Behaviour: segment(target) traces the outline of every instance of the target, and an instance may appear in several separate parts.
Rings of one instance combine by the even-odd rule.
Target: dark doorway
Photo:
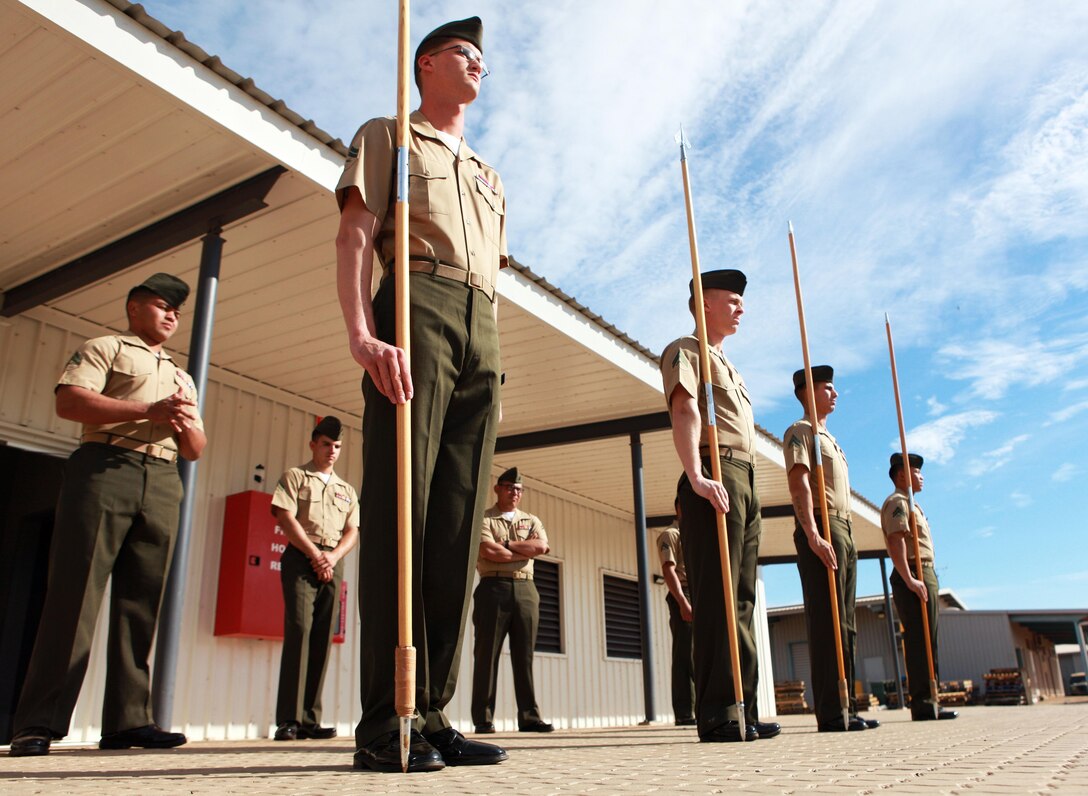
[[[0,744],[9,743],[12,732],[12,720],[36,634],[46,587],[49,549],[53,528],[55,506],[60,487],[64,459],[0,444]]]

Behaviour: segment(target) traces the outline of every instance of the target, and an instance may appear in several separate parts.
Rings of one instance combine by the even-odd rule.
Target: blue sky
[[[413,3],[413,40],[442,22],[478,13],[485,21],[485,57],[492,72],[470,113],[466,139],[502,173],[507,188],[509,241],[512,254],[655,351],[692,327],[684,306],[690,269],[675,131],[682,122],[694,145],[689,157],[703,268],[740,267],[748,273],[747,316],[725,349],[749,382],[759,423],[779,436],[799,414],[789,377],[801,362],[786,229],[789,219],[796,227],[813,361],[835,365],[841,401],[829,424],[849,457],[852,486],[879,504],[888,493],[887,456],[899,445],[882,315],[891,314],[911,448],[926,455],[926,488],[919,498],[935,530],[939,576],[973,608],[1088,608],[1088,567],[1080,513],[1088,423],[1088,61],[1083,44],[1088,5],[1075,3],[987,2],[694,2],[671,4],[648,0],[523,4],[486,1]],[[348,141],[362,120],[394,110],[395,2],[144,0],[149,12],[334,135]],[[771,605],[800,601],[796,571],[781,565],[765,572]],[[878,565],[861,563],[859,594],[880,591]]]

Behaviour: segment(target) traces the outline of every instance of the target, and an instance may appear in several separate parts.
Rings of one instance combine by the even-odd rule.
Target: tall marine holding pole
[[[416,650],[413,645],[412,518],[411,398],[396,406],[398,581],[398,645],[395,652],[395,707],[399,722],[399,740],[402,771],[407,772],[413,719],[416,714]],[[405,361],[410,373],[411,354],[409,317],[410,300],[408,272],[409,177],[408,173],[410,69],[410,0],[399,0],[397,82],[396,149],[395,272],[399,276],[395,281],[395,327],[396,345],[404,351]]]
[[[722,481],[708,340],[694,213],[686,153],[688,146],[682,127],[678,135],[691,258],[693,299],[699,345],[700,369],[706,401],[707,421],[707,433],[712,479],[718,482]],[[717,530],[718,536],[729,650],[740,740],[747,740],[744,698],[737,628],[737,615],[725,518],[721,512],[716,512]]]
[[[788,223],[788,235],[792,264],[807,394],[806,410],[812,423],[814,447],[813,471],[816,478],[822,534],[828,545],[832,544],[829,516],[815,399],[815,392],[808,343],[806,322],[794,232],[792,222]],[[843,646],[837,591],[836,570],[827,567],[827,576],[832,624],[835,630],[834,637],[838,679],[838,688],[844,728],[850,727],[850,700],[845,672]]]
[[[896,360],[890,320],[886,312],[885,320],[888,345],[902,456],[903,466],[909,471],[910,464],[897,371]],[[940,713],[938,692],[932,648],[929,614],[925,603],[926,599],[936,599],[937,595],[928,595],[924,598],[918,597],[922,601],[921,612],[929,678],[930,698],[934,719],[938,719]],[[908,515],[918,579],[924,581],[923,567],[919,542],[919,535],[915,510],[912,478],[908,475],[904,482],[908,500]]]

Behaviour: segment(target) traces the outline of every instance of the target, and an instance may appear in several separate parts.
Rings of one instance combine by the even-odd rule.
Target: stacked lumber
[[[973,702],[973,680],[960,680],[958,681],[940,681],[939,686],[939,704],[943,706],[963,706]]]
[[[985,705],[1017,705],[1025,703],[1025,690],[1022,675],[1019,669],[1013,668],[996,668],[983,675],[986,684],[985,691]]]
[[[805,698],[805,681],[797,681],[786,681],[775,685],[775,692],[776,712],[780,715],[809,713],[810,709]]]
[[[854,695],[859,711],[864,711],[868,709],[874,709],[880,706],[879,699],[871,693],[865,692],[863,683],[859,680],[855,680],[854,689]]]

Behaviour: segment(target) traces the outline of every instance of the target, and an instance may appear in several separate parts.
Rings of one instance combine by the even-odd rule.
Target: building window
[[[563,653],[560,592],[561,590],[561,564],[557,561],[536,558],[534,562],[534,580],[539,596],[539,621],[535,648],[536,652]]]
[[[639,612],[639,601],[638,584],[636,579],[603,574],[603,582],[606,640],[606,655],[613,658],[642,659],[642,642]]]

